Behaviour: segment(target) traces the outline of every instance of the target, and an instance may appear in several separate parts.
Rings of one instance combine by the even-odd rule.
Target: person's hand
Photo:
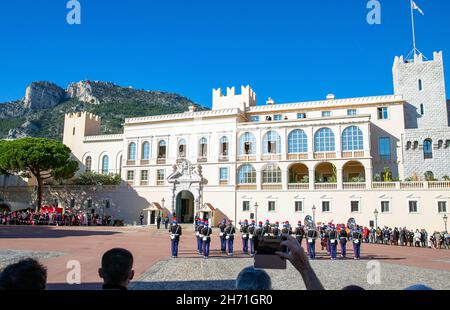
[[[283,233],[282,238],[286,240],[282,242],[281,245],[287,247],[288,252],[276,252],[281,258],[288,259],[292,264],[295,268],[301,272],[309,268],[310,266],[308,258],[303,248],[297,240],[293,237]]]

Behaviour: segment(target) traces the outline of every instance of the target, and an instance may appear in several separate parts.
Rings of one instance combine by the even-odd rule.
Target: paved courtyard
[[[252,265],[252,259],[238,251],[240,240],[236,241],[235,246],[238,250],[233,258],[221,256],[217,250],[219,246],[217,236],[213,237],[211,258],[207,261],[198,258],[195,249],[195,237],[192,230],[186,229],[180,247],[180,258],[174,260],[170,258],[170,240],[166,231],[143,227],[36,227],[0,226],[0,269],[13,262],[25,257],[35,257],[48,267],[48,275],[49,289],[98,289],[101,285],[97,272],[102,253],[113,247],[123,247],[128,249],[134,254],[136,275],[130,289],[164,289],[175,290],[204,289],[218,289],[222,290],[233,289],[235,279],[242,268]],[[319,250],[319,260],[312,261],[313,268],[327,289],[338,289],[350,284],[356,284],[369,289],[399,289],[418,283],[426,284],[436,289],[450,289],[450,251],[364,244],[362,250],[362,258],[359,262],[351,259],[332,262]],[[283,271],[269,271],[275,289],[304,289],[304,285],[297,271],[288,262],[288,269]],[[71,260],[78,260],[81,265],[81,285],[66,285],[67,263]],[[378,283],[369,284],[367,280],[368,272],[374,268],[367,264],[374,261],[380,263],[380,279]]]

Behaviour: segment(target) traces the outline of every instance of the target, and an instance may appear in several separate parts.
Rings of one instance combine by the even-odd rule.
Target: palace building
[[[394,93],[390,95],[340,99],[331,94],[321,101],[286,103],[276,103],[270,98],[263,104],[257,105],[256,93],[247,85],[237,92],[235,88],[215,89],[212,93],[212,110],[197,112],[193,106],[185,113],[125,119],[122,135],[99,135],[101,118],[88,113],[73,113],[65,116],[64,142],[80,162],[81,171],[120,174],[124,184],[115,188],[98,188],[85,195],[72,194],[58,203],[90,209],[97,208],[129,223],[136,221],[143,209],[148,215],[148,222],[153,224],[158,213],[176,212],[178,220],[184,223],[192,223],[195,215],[210,218],[215,225],[224,217],[237,221],[247,219],[296,222],[311,214],[317,222],[346,222],[352,216],[358,224],[438,230],[444,230],[443,215],[449,212],[450,192],[450,150],[449,105],[446,99],[442,52],[435,52],[432,60],[426,60],[423,55],[415,55],[412,61],[396,56],[393,67]]]

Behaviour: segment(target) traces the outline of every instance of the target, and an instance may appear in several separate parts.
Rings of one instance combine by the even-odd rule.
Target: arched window
[[[203,157],[203,158],[207,157],[207,152],[208,142],[206,138],[204,137],[199,140],[199,157]]]
[[[224,136],[220,139],[220,155],[225,157],[229,155],[229,141],[228,137]]]
[[[88,172],[92,171],[92,157],[90,156],[88,156],[85,161],[85,171]]]
[[[300,129],[296,129],[298,130],[294,130],[289,134],[288,139],[288,153],[291,154],[305,153],[308,152],[307,139],[307,137],[304,131]]]
[[[253,167],[252,165],[244,165],[240,167],[238,173],[238,183],[241,184],[255,184],[256,182],[256,171]]]
[[[256,141],[255,137],[252,133],[248,132],[246,132],[240,136],[240,154],[243,155],[252,155],[256,153]]]
[[[424,142],[423,146],[424,158],[425,159],[431,159],[433,158],[432,141],[431,139],[426,139]]]
[[[108,174],[109,172],[109,157],[106,155],[104,155],[102,159],[102,174]]]
[[[264,135],[263,140],[263,154],[276,154],[281,153],[281,139],[277,132],[271,131],[269,131]]]
[[[321,128],[316,132],[314,140],[315,150],[315,152],[324,152],[335,151],[335,138],[333,133],[331,129],[327,128]]]
[[[129,144],[128,151],[128,160],[133,161],[137,160],[136,159],[136,144],[133,142]]]
[[[158,158],[161,159],[165,159],[167,154],[166,152],[167,146],[166,141],[164,140],[160,140],[158,144]]]
[[[342,134],[342,150],[345,151],[351,151],[362,150],[364,149],[363,140],[363,134],[361,130],[356,126],[350,126],[345,129]]]
[[[178,145],[178,158],[185,158],[186,156],[186,141],[184,139],[180,139]]]
[[[147,141],[145,141],[142,146],[142,160],[149,160],[150,158],[150,143]]]
[[[281,169],[276,165],[268,165],[263,168],[262,174],[263,176],[263,184],[272,183],[280,183],[282,182]]]

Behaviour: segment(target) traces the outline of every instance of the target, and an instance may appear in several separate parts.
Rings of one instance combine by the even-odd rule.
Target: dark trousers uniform
[[[225,237],[228,238],[227,240],[228,254],[232,255],[233,253],[233,247],[234,239],[232,235],[230,236]]]
[[[312,259],[316,258],[315,257],[315,240],[313,239],[308,238],[307,242],[308,244],[308,249],[309,257]]]
[[[221,253],[226,253],[226,239],[224,235],[223,236],[223,232],[219,233],[221,234],[220,239],[220,243]]]
[[[347,239],[343,237],[341,237],[340,240],[341,256],[345,258],[346,256],[346,247]]]
[[[178,254],[179,239],[177,236],[174,240],[173,238],[171,244],[171,248],[172,256],[177,258]]]
[[[330,254],[332,259],[336,259],[337,253],[337,239],[331,239],[329,240],[330,242]]]
[[[203,253],[204,257],[209,257],[210,251],[210,245],[211,241],[210,237],[206,237],[207,236],[203,237],[202,243]],[[206,238],[206,240],[204,239]]]
[[[248,254],[248,234],[244,234],[242,237],[243,251],[246,254]]]
[[[354,241],[353,239],[354,256],[359,259],[360,257],[360,251],[361,243],[359,239],[355,239]]]

